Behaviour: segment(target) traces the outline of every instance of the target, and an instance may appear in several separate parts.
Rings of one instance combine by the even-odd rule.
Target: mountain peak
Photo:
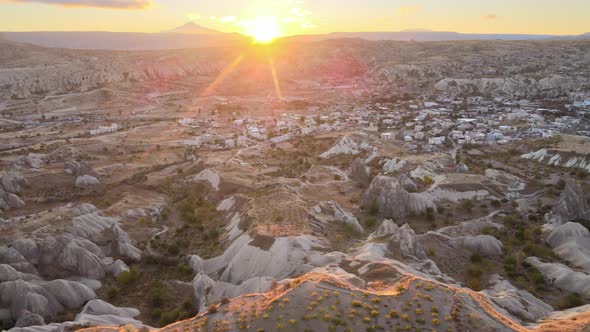
[[[191,21],[183,25],[170,30],[164,31],[162,31],[168,33],[191,34],[220,34],[221,32],[201,26]]]

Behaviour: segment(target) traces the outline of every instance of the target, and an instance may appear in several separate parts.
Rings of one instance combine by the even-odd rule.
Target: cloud
[[[0,2],[27,3],[37,3],[62,6],[67,7],[88,7],[112,9],[123,9],[132,10],[148,8],[151,4],[152,0],[0,0]]]
[[[414,5],[402,5],[404,6],[400,6],[397,10],[397,13],[400,15],[412,15],[416,13],[420,9],[418,6]]]
[[[483,16],[484,21],[485,20],[494,20],[498,19],[498,18],[497,14],[493,13],[490,13]]]

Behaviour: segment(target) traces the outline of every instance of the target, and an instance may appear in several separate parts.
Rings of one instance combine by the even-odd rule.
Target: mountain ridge
[[[153,33],[147,32],[78,31],[38,31],[16,32],[10,31],[0,32],[0,36],[7,40],[55,48],[91,49],[130,50],[148,50],[235,46],[249,42],[250,38],[239,33],[228,33],[208,28],[193,22],[189,22],[178,27]],[[486,34],[464,33],[449,31],[434,31],[422,29],[412,29],[399,31],[345,32],[333,32],[325,34],[295,35],[278,38],[282,41],[295,42],[311,42],[335,39],[346,39],[355,38],[373,41],[385,40],[426,42],[431,41],[491,40],[536,40],[590,38],[590,32],[577,35],[523,34]]]

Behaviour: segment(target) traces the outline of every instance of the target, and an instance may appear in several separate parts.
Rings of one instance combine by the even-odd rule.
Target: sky
[[[226,32],[247,33],[253,22],[259,22],[261,17],[272,20],[282,35],[327,33],[334,32],[425,30],[480,33],[573,34],[590,32],[590,0],[421,0],[407,1],[385,0],[184,0],[0,0],[0,31],[106,31],[157,32],[167,30],[191,21],[203,26]]]

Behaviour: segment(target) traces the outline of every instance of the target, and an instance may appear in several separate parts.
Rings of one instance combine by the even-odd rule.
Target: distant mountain
[[[416,30],[407,30],[396,32],[340,32],[318,35],[299,35],[282,38],[287,41],[303,42],[318,41],[332,39],[355,38],[369,40],[422,41],[448,41],[471,40],[537,40],[559,38],[589,38],[589,34],[569,36],[547,35],[523,34],[466,34],[454,32],[433,31],[418,29]]]
[[[203,27],[193,22],[188,22],[188,23],[173,29],[165,31],[162,31],[162,33],[166,33],[189,34],[204,34],[208,35],[213,34],[222,34],[222,32],[215,30]]]
[[[225,33],[203,27],[191,22],[179,27],[158,33],[111,32],[97,31],[48,31],[26,32],[0,32],[0,38],[17,42],[55,48],[86,49],[136,50],[148,50],[194,48],[234,46],[250,43],[251,39],[245,36],[235,33]]]
[[[179,27],[157,33],[105,32],[46,32],[0,32],[0,38],[21,43],[27,43],[46,47],[78,49],[144,50],[240,46],[251,42],[250,38],[237,33],[225,33],[211,29],[190,22]],[[520,34],[466,34],[454,32],[446,32],[417,29],[394,32],[338,32],[326,34],[310,35],[298,35],[282,38],[281,41],[292,42],[310,42],[334,39],[362,39],[372,41],[384,40],[405,41],[417,41],[421,42],[432,41],[489,40],[533,40],[590,38],[590,33],[568,36]]]

